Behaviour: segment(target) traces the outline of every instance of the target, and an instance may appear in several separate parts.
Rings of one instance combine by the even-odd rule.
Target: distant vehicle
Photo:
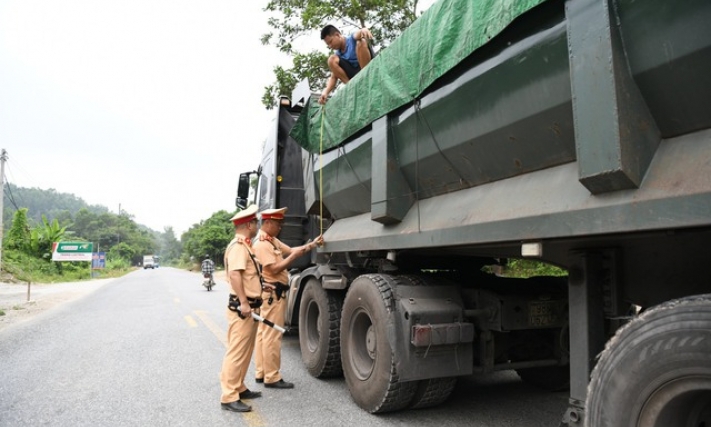
[[[143,258],[143,268],[145,269],[149,268],[153,269],[156,267],[153,255],[145,255]]]

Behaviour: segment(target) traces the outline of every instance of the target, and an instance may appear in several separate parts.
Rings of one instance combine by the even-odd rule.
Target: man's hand
[[[319,98],[318,101],[319,104],[323,105],[327,102],[328,98],[328,93],[324,91]]]
[[[363,39],[372,40],[373,36],[369,29],[365,27],[364,27],[359,30],[359,36],[356,40],[365,40]]]
[[[318,235],[314,240],[314,242],[318,247],[322,247],[324,244],[324,240],[322,235]]]
[[[250,317],[252,309],[251,308],[248,302],[241,302],[240,305],[240,312],[246,319],[246,317]]]

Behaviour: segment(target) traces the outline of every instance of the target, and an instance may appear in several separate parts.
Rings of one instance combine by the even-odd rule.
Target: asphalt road
[[[297,336],[286,336],[283,345],[282,372],[285,379],[296,383],[294,390],[264,390],[252,380],[253,368],[248,375],[248,387],[264,391],[263,397],[250,401],[255,410],[244,415],[220,410],[219,372],[225,348],[227,285],[221,280],[211,293],[202,288],[199,274],[168,268],[140,270],[105,284],[81,298],[59,305],[22,322],[0,329],[0,426],[248,426],[448,426],[505,427],[509,426],[556,427],[567,405],[567,393],[546,393],[521,382],[516,374],[507,372],[484,377],[461,377],[451,398],[438,408],[393,413],[375,416],[360,410],[352,401],[343,379],[320,380],[310,377],[301,364]]]

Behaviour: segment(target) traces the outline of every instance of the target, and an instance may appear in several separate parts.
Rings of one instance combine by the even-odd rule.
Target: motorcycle
[[[211,291],[212,289],[215,285],[216,284],[213,278],[212,274],[207,273],[203,275],[205,279],[202,284],[207,290],[207,291]]]

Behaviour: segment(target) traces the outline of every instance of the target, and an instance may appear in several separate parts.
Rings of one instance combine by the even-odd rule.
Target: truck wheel
[[[517,369],[516,372],[523,381],[539,388],[552,392],[568,390],[570,387],[570,366],[552,366],[533,368]]]
[[[412,401],[418,382],[400,382],[395,364],[395,358],[387,337],[388,320],[394,305],[392,289],[394,281],[390,276],[377,274],[361,275],[352,283],[344,301],[341,329],[341,356],[344,375],[353,400],[363,409],[371,413],[380,413],[402,409]]]
[[[436,406],[446,401],[453,391],[457,381],[457,377],[450,377],[446,378],[437,378],[418,381],[417,389],[413,398],[410,404],[410,409],[418,409],[432,407]]]
[[[647,311],[621,328],[608,343],[593,372],[586,404],[586,426],[613,427],[640,426],[651,427],[674,426],[711,426],[711,295],[702,295],[668,302]]]
[[[339,295],[324,290],[316,280],[312,279],[308,281],[301,297],[299,312],[299,337],[302,359],[309,373],[316,378],[336,377],[342,375],[340,351],[340,320],[342,304],[342,300]]]

